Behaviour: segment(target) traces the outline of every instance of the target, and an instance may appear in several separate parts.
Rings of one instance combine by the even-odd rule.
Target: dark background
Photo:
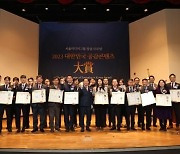
[[[128,22],[119,22],[97,23],[69,23],[47,22],[41,22],[40,25],[40,34],[39,66],[39,73],[45,77],[51,78],[56,75],[61,76],[67,76],[69,73],[75,77],[81,77],[79,78],[88,77],[96,77],[94,78],[103,77],[115,78],[113,77],[128,79],[130,75],[129,52],[129,43]],[[52,59],[52,54],[65,54],[68,53],[113,53],[116,59],[106,60],[88,60],[80,59],[82,60],[60,59]],[[77,60],[82,64],[87,61],[90,61],[94,63],[93,68],[93,73],[82,74],[78,72],[77,73],[73,73],[76,69],[75,65],[77,64]],[[65,47],[102,47],[102,51],[67,51]]]

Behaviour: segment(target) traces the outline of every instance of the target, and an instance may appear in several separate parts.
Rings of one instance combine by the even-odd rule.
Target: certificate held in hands
[[[141,100],[141,96],[140,92],[134,92],[130,93],[127,93],[128,104],[129,106],[142,104]]]
[[[79,93],[77,92],[65,92],[64,99],[64,104],[68,105],[69,104],[73,104],[74,105],[79,103]]]
[[[125,100],[125,92],[112,92],[111,103],[112,104],[124,104]]]
[[[13,92],[11,91],[0,91],[0,104],[4,104],[8,105],[12,104],[13,94]]]
[[[48,102],[62,103],[63,99],[63,91],[58,89],[50,89],[49,93],[49,97]]]
[[[142,104],[142,106],[146,106],[151,105],[156,103],[156,101],[152,92],[151,90],[150,92],[141,94]]]
[[[95,99],[94,104],[99,105],[97,104],[106,105],[104,104],[109,104],[108,95],[108,93],[104,92],[96,92],[95,95]]]
[[[156,94],[156,106],[172,106],[171,98],[170,94]]]
[[[173,102],[180,102],[180,89],[172,89],[174,90],[170,90],[171,100]]]
[[[19,104],[30,104],[31,96],[29,92],[17,92],[16,97],[16,102],[14,103]]]
[[[44,89],[40,89],[42,90],[34,90],[32,93],[32,103],[42,103],[46,102],[46,90]]]

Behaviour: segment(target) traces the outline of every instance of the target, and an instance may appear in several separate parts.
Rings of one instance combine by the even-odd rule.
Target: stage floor
[[[45,129],[45,133],[41,133],[39,132],[35,133],[31,133],[31,129],[27,129],[25,133],[16,133],[16,129],[14,127],[12,133],[8,133],[6,129],[5,130],[6,124],[6,120],[3,121],[3,128],[2,133],[0,136],[0,148],[3,149],[10,149],[8,148],[17,149],[60,149],[58,150],[67,149],[118,149],[122,148],[153,147],[176,146],[180,146],[180,136],[175,129],[171,129],[166,132],[160,132],[159,128],[152,128],[152,131],[142,131],[140,128],[136,131],[129,131],[128,133],[124,127],[121,132],[114,131],[110,131],[108,127],[101,131],[97,132],[93,122],[95,121],[94,116],[92,116],[92,122],[93,126],[91,128],[93,132],[80,132],[80,128],[77,128],[75,132],[66,133],[64,127],[62,127],[60,132],[50,133],[49,129]],[[32,126],[32,116],[31,118],[31,128]],[[13,122],[13,128],[14,126],[14,120]]]

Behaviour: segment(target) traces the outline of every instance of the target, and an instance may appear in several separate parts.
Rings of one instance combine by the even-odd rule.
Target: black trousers
[[[179,127],[180,125],[180,103],[178,103],[172,102],[174,113],[175,111],[176,122],[176,126]]]
[[[107,106],[105,105],[95,105],[95,113],[96,123],[96,127],[105,127],[106,125],[106,114]]]
[[[83,128],[84,128],[84,120],[85,114],[87,118],[86,119],[86,127],[90,127],[91,115],[91,106],[80,106],[79,109],[79,113],[80,123],[80,127]]]
[[[75,115],[73,124],[77,126],[77,117],[79,110],[79,106],[78,105],[74,105],[74,117]]]
[[[167,123],[167,119],[159,119],[160,123],[160,127],[163,129],[166,129]]]
[[[135,116],[136,106],[134,105],[130,106],[128,106],[126,107],[127,121],[127,128],[134,128],[135,120]]]
[[[121,118],[122,120],[123,106],[125,105],[111,105],[111,120],[114,128],[115,127],[120,128],[122,122]],[[117,118],[117,124],[116,121],[116,116]]]
[[[2,130],[2,121],[4,113],[5,108],[6,110],[6,105],[2,104],[0,104],[0,130]]]
[[[64,111],[64,120],[66,129],[73,128],[75,115],[75,105],[70,105],[72,104],[69,105],[65,104],[63,105]]]
[[[113,125],[112,117],[114,116],[112,114],[114,109],[113,108],[114,106],[110,104],[109,106],[108,104],[108,117],[109,125],[110,127],[112,123]]]
[[[142,121],[143,108],[142,105],[137,105],[138,119],[138,125],[142,124],[143,119]]]
[[[38,129],[38,115],[40,115],[40,129],[43,129],[44,128],[45,118],[45,106],[44,105],[46,104],[42,103],[34,103],[36,104],[32,104],[33,119],[33,129]]]
[[[16,121],[16,125],[17,129],[20,129],[21,128],[20,124],[21,126],[21,112],[22,110],[23,118],[23,124],[22,128],[24,129],[28,127],[29,125],[29,114],[28,110],[29,112],[28,107],[29,109],[30,105],[18,104],[15,105],[16,109],[16,116],[15,117]]]
[[[45,105],[45,116],[44,127],[47,127],[47,118],[49,114],[49,111],[48,102],[45,102],[44,107]]]
[[[153,125],[156,125],[157,123],[157,119],[155,111],[156,113],[156,104],[154,104],[152,105],[153,117]]]
[[[142,118],[142,127],[144,127],[145,126],[144,119],[144,114],[146,113],[146,128],[149,128],[151,125],[151,117],[152,109],[152,105],[148,105],[148,106],[143,107]]]
[[[13,122],[13,118],[16,117],[16,107],[15,100],[12,101],[11,115],[12,122]],[[16,118],[15,120],[16,128],[17,128]]]

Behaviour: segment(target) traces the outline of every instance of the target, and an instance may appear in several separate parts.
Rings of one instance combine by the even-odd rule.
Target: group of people
[[[125,117],[126,124],[123,126],[128,130],[136,131],[135,122],[135,115],[137,110],[138,117],[137,124],[142,130],[151,130],[151,124],[153,120],[153,127],[157,127],[157,119],[159,119],[160,127],[160,131],[167,131],[168,128],[173,128],[172,113],[175,112],[176,122],[176,128],[178,131],[180,124],[180,103],[172,102],[172,107],[160,106],[156,106],[156,104],[146,106],[138,105],[130,105],[129,107],[127,97],[125,94],[125,104],[94,104],[94,96],[96,92],[108,92],[109,102],[113,92],[123,92],[127,93],[138,92],[145,93],[152,91],[154,95],[159,94],[169,94],[169,89],[180,89],[180,84],[176,82],[176,74],[170,74],[169,78],[171,82],[167,83],[163,80],[159,80],[158,84],[155,83],[155,76],[149,76],[149,79],[142,79],[142,86],[140,83],[140,79],[137,77],[133,79],[129,79],[126,85],[123,79],[112,79],[112,83],[110,84],[107,78],[102,79],[100,78],[96,80],[93,78],[89,79],[85,78],[80,83],[78,79],[74,79],[70,74],[65,78],[61,78],[56,76],[52,79],[52,83],[48,78],[43,81],[43,76],[38,75],[35,80],[32,77],[27,79],[26,75],[21,75],[20,78],[16,77],[12,78],[12,84],[9,76],[4,77],[4,83],[0,87],[0,91],[13,91],[14,93],[12,104],[8,105],[4,104],[0,104],[0,134],[2,130],[2,122],[4,111],[6,111],[7,127],[8,132],[12,132],[12,123],[14,115],[17,133],[23,132],[30,127],[29,124],[29,120],[30,108],[32,108],[33,116],[33,128],[32,133],[37,132],[39,128],[41,132],[44,132],[44,128],[47,128],[47,118],[49,115],[49,127],[51,132],[60,131],[61,125],[61,115],[64,114],[65,132],[74,131],[78,124],[77,116],[79,113],[79,125],[81,128],[81,132],[87,131],[91,131],[90,127],[91,125],[91,116],[94,111],[95,113],[95,123],[97,130],[103,130],[108,125],[112,131],[113,130],[121,131],[123,121],[123,117]],[[57,89],[62,90],[65,92],[79,92],[79,103],[78,105],[50,102],[48,102],[49,90],[51,89]],[[33,90],[38,90],[41,89],[46,89],[46,102],[42,103],[20,104],[16,104],[16,92],[28,92],[32,95]],[[38,125],[38,115],[40,115],[40,125]],[[84,124],[84,118],[86,114],[86,124]],[[21,127],[21,112],[23,121]],[[167,122],[168,120],[169,126],[167,127]],[[146,117],[146,120],[143,118]]]

